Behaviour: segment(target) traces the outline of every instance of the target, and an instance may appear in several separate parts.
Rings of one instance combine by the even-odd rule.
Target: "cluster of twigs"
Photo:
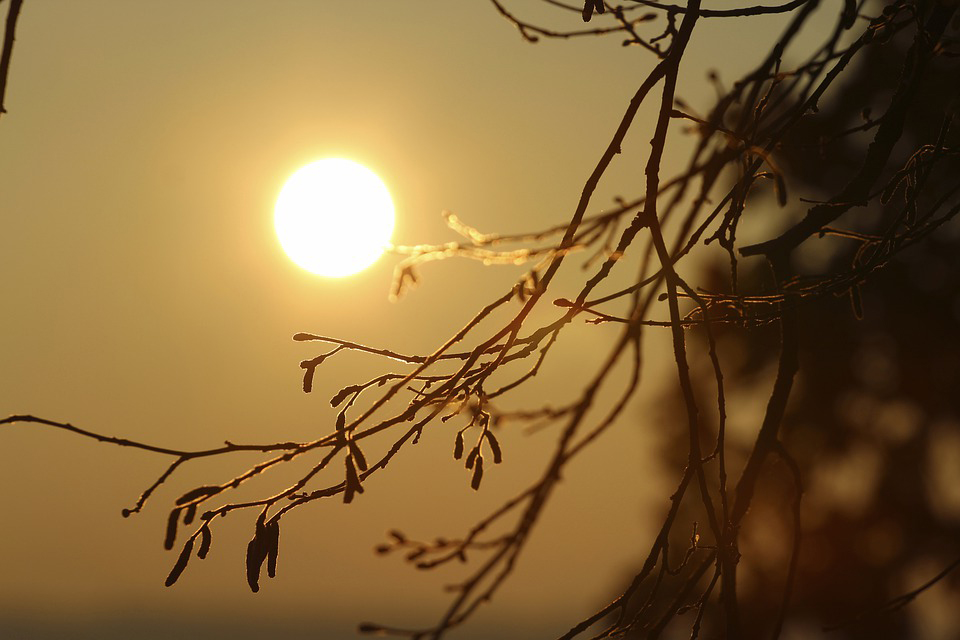
[[[943,185],[936,172],[959,151],[949,144],[953,112],[944,113],[937,139],[917,143],[905,162],[899,160],[905,120],[917,97],[917,85],[950,47],[949,29],[957,3],[950,0],[897,0],[881,6],[843,2],[821,44],[806,58],[788,65],[787,53],[819,4],[817,0],[795,0],[778,5],[712,9],[692,0],[681,6],[641,0],[622,5],[589,0],[581,6],[546,0],[560,12],[606,21],[598,26],[554,30],[522,20],[503,1],[490,1],[526,40],[613,35],[654,55],[653,68],[637,89],[588,180],[569,222],[526,235],[484,234],[448,213],[445,221],[463,239],[442,245],[393,248],[401,255],[391,295],[397,297],[418,280],[417,266],[427,261],[459,256],[492,264],[528,265],[519,283],[488,304],[431,354],[411,355],[305,332],[293,339],[329,345],[330,350],[302,362],[304,391],[311,392],[314,372],[331,357],[356,352],[377,356],[396,367],[372,379],[345,386],[330,401],[338,411],[332,430],[314,441],[244,445],[231,443],[209,450],[183,451],[109,437],[33,416],[14,416],[3,421],[47,424],[106,442],[143,449],[169,457],[173,462],[123,515],[139,512],[156,489],[188,461],[242,451],[263,452],[263,461],[224,482],[193,488],[174,501],[165,546],[173,548],[179,528],[193,526],[166,584],[178,580],[194,553],[201,559],[209,552],[216,517],[250,509],[258,514],[246,558],[248,582],[256,592],[264,562],[273,577],[285,514],[317,500],[339,497],[349,504],[368,481],[428,429],[450,429],[454,455],[472,470],[471,487],[479,490],[485,470],[503,458],[495,428],[504,419],[560,428],[543,474],[458,538],[419,542],[393,531],[379,553],[400,552],[420,570],[458,561],[472,567],[463,581],[451,587],[452,602],[433,627],[409,630],[364,623],[362,631],[435,639],[463,623],[494,595],[511,573],[559,482],[562,468],[618,421],[641,384],[642,338],[647,327],[668,328],[685,411],[686,461],[646,559],[624,592],[561,637],[619,637],[635,633],[657,638],[682,612],[694,611],[690,637],[697,637],[712,602],[717,604],[714,626],[731,639],[743,637],[737,593],[740,530],[769,457],[785,460],[795,486],[792,553],[774,638],[786,619],[800,542],[801,471],[778,437],[798,366],[799,312],[808,299],[847,294],[860,314],[859,287],[895,257],[957,215],[959,181]],[[797,124],[840,88],[844,73],[871,47],[893,39],[911,41],[883,115],[837,132],[838,136],[869,135],[856,169],[835,194],[791,218],[804,205],[789,196],[790,181],[775,158],[789,152],[788,138]],[[751,72],[725,90],[706,116],[696,116],[675,96],[685,52],[701,19],[740,19],[784,13],[785,27],[775,45]],[[774,322],[780,329],[780,351],[776,379],[744,468],[730,475],[726,456],[724,379],[712,327],[720,323],[742,328]],[[559,334],[577,317],[618,327],[602,362],[578,396],[561,406],[506,412],[496,407],[499,397],[518,393],[546,364]],[[588,215],[594,189],[617,154],[643,102],[658,101],[642,196],[597,215]],[[729,289],[721,293],[692,287],[678,272],[680,261],[706,245],[721,248],[730,264]],[[850,263],[824,274],[799,273],[794,255],[800,246],[837,237],[859,245]],[[243,502],[230,502],[231,490],[297,458],[315,461],[299,480],[278,493]],[[745,247],[736,236],[752,210],[771,207],[762,185],[771,184],[786,215],[777,236]],[[686,337],[693,329],[705,333],[717,397],[712,410],[700,405]],[[692,124],[696,143],[684,170],[667,180],[660,175],[672,123]],[[546,296],[560,268],[574,250],[588,252],[588,275],[576,295],[551,300]],[[738,278],[743,258],[765,258],[774,279],[769,286],[744,290]],[[628,252],[639,259],[639,269],[628,285],[604,296],[596,293]],[[671,537],[694,528],[682,557],[671,556]],[[533,309],[552,304],[553,319],[543,325],[531,321]],[[856,209],[872,213],[848,228],[840,217]],[[701,527],[680,517],[682,504],[702,515]],[[610,303],[627,301],[628,311],[620,316],[609,313]],[[505,323],[492,319],[512,303],[518,304]],[[667,320],[650,316],[665,301]],[[529,365],[520,373],[506,366],[519,360]],[[597,406],[611,386],[615,399]],[[834,139],[812,143],[827,149]]]

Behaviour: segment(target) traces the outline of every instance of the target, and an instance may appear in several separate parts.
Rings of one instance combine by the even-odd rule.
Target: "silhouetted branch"
[[[703,18],[720,17],[746,17],[769,14],[786,13],[794,10],[807,3],[814,2],[816,0],[794,0],[781,5],[767,6],[760,5],[734,9],[696,9],[697,13]],[[694,10],[687,6],[672,5],[649,0],[628,0],[648,7],[680,14],[684,14]]]
[[[429,428],[448,430],[454,458],[463,462],[475,491],[510,451],[502,431],[513,424],[530,431],[552,426],[556,437],[540,477],[459,535],[419,541],[393,530],[376,553],[401,555],[420,571],[462,563],[467,572],[451,589],[451,602],[434,625],[410,630],[364,622],[360,632],[439,639],[493,599],[514,570],[571,460],[614,429],[638,394],[644,369],[644,332],[669,329],[676,394],[684,416],[665,419],[662,432],[682,444],[668,471],[675,479],[657,534],[629,584],[610,602],[562,635],[569,640],[601,627],[595,638],[667,635],[677,617],[694,611],[689,634],[747,638],[754,628],[737,587],[743,534],[775,453],[789,470],[793,493],[789,517],[792,533],[783,589],[768,623],[775,639],[787,625],[800,571],[804,463],[788,445],[784,430],[807,342],[806,313],[834,297],[849,297],[856,317],[864,315],[860,289],[904,253],[960,215],[960,182],[937,178],[954,169],[960,150],[951,131],[955,112],[941,114],[936,136],[913,136],[910,119],[924,98],[920,89],[933,76],[942,79],[949,24],[958,3],[941,0],[894,0],[873,18],[862,13],[865,3],[832,5],[833,25],[804,58],[792,50],[819,3],[815,0],[719,9],[636,0],[629,6],[590,0],[580,4],[543,0],[567,19],[597,20],[603,27],[557,29],[518,19],[505,0],[491,0],[496,10],[528,40],[621,34],[655,54],[649,72],[638,84],[582,190],[568,222],[520,233],[486,233],[446,211],[443,217],[456,242],[391,247],[398,259],[390,295],[395,299],[420,281],[420,266],[453,257],[524,269],[518,280],[430,353],[410,354],[315,333],[296,333],[295,342],[322,344],[325,351],[302,361],[304,391],[311,393],[316,370],[333,357],[376,356],[385,369],[374,377],[345,385],[330,398],[337,415],[315,440],[185,451],[109,436],[32,415],[12,416],[0,421],[50,426],[95,440],[164,455],[173,460],[124,515],[135,513],[188,461],[242,451],[264,454],[252,465],[237,471],[225,482],[194,487],[173,501],[164,546],[173,549],[180,526],[193,526],[165,582],[178,581],[194,554],[205,558],[211,544],[214,518],[247,511],[254,524],[245,559],[247,583],[256,592],[265,566],[269,577],[276,575],[282,519],[292,510],[332,497],[350,504],[365,492],[369,478],[382,472]],[[784,13],[784,30],[755,67],[727,89],[713,73],[717,102],[702,116],[676,93],[700,18],[737,19]],[[757,326],[779,330],[776,373],[763,415],[745,444],[732,443],[726,416],[734,403],[724,341],[733,335],[749,343]],[[890,40],[911,38],[884,114],[873,119],[860,103],[809,138],[804,127],[830,109],[855,66]],[[551,366],[559,336],[578,318],[610,334],[600,365],[582,372],[583,386],[557,405],[526,397],[527,383]],[[640,107],[659,88],[640,197],[619,197],[612,208],[593,213],[595,191],[635,126]],[[796,155],[828,148],[850,154],[851,175],[806,199],[798,198]],[[297,458],[308,468],[281,490],[236,502],[230,492]],[[693,137],[685,167],[668,174],[663,161],[677,135]],[[881,606],[878,612],[898,610],[960,565],[957,559],[930,582]],[[797,249],[818,241],[832,260],[823,269],[806,268]],[[744,246],[737,233],[758,218],[777,218],[760,241]],[[585,253],[573,292],[557,275],[575,252]],[[642,38],[639,24],[662,17],[661,34]],[[730,274],[701,276],[717,254]],[[773,277],[757,277],[755,256],[764,256]],[[12,29],[9,15],[3,57],[8,63]],[[858,207],[871,212],[862,219],[840,218]],[[715,387],[716,402],[701,402],[703,390]],[[508,397],[523,401],[521,408],[500,404]],[[745,461],[739,475],[729,461]]]
[[[16,25],[22,6],[23,0],[10,0],[5,25],[2,49],[0,52],[0,116],[6,112],[5,105],[5,97],[10,64],[15,37]]]
[[[857,624],[866,618],[898,611],[909,604],[920,595],[947,577],[960,566],[960,558],[959,556],[933,577],[916,588],[892,599],[877,608],[864,612],[850,620],[833,625],[826,626],[822,629],[827,632],[834,631]]]

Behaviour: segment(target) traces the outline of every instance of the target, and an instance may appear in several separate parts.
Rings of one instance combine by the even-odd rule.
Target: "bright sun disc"
[[[377,260],[389,244],[394,225],[394,207],[388,190],[376,174],[361,165],[345,159],[330,158],[313,162],[296,171],[286,182],[277,199],[274,220],[277,236],[285,252],[299,266],[318,275],[340,277],[357,273]]]

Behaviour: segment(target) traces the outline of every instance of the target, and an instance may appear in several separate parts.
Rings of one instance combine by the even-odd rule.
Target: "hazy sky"
[[[26,0],[21,16],[0,133],[0,292],[4,305],[0,343],[0,414],[28,413],[170,447],[207,448],[229,439],[241,442],[312,438],[331,429],[330,394],[384,370],[382,363],[357,355],[339,356],[320,369],[314,394],[301,393],[299,361],[320,351],[289,339],[296,331],[311,331],[409,352],[431,351],[485,303],[510,287],[521,270],[449,262],[426,265],[423,285],[396,305],[387,301],[393,259],[386,257],[362,274],[337,281],[312,276],[285,258],[272,232],[272,204],[285,178],[304,163],[327,156],[345,156],[369,166],[387,182],[397,207],[396,243],[453,240],[438,214],[448,208],[485,231],[526,231],[569,219],[581,188],[653,58],[614,39],[526,44],[487,2],[178,1]],[[16,426],[0,431],[0,550],[0,623],[30,639],[56,627],[53,617],[68,617],[75,635],[132,637],[126,625],[147,621],[156,636],[241,636],[241,631],[188,625],[238,618],[250,634],[261,626],[290,635],[300,628],[331,638],[350,637],[357,620],[420,625],[432,624],[448,599],[440,587],[462,573],[424,574],[370,552],[392,526],[423,538],[461,535],[478,517],[539,474],[555,433],[504,433],[505,463],[487,474],[482,492],[472,492],[466,471],[451,458],[453,431],[438,430],[369,485],[354,505],[318,504],[294,514],[285,529],[278,577],[253,596],[245,585],[242,559],[252,520],[242,513],[224,524],[207,561],[193,562],[174,589],[162,585],[175,556],[160,548],[167,504],[187,488],[232,477],[253,458],[193,464],[140,515],[124,521],[119,515],[169,462],[158,456],[104,445],[40,427]],[[659,481],[644,450],[651,427],[638,404],[627,423],[573,466],[512,581],[477,621],[478,638],[495,628],[559,633],[603,602],[649,545],[648,489]],[[707,62],[733,75],[773,37],[777,20],[763,18],[736,33],[705,24],[690,53],[691,74],[680,93],[705,109],[709,93],[703,79]],[[536,392],[562,394],[576,388],[575,376],[614,329],[574,327]],[[643,118],[595,199],[594,211],[639,192],[649,130]],[[549,12],[555,26],[580,27],[578,14]],[[544,14],[535,2],[512,3],[529,17]]]

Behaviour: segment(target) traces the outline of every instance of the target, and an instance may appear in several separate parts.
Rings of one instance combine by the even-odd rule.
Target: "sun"
[[[339,158],[328,158],[313,162],[296,171],[285,183],[276,201],[274,223],[279,242],[290,259],[302,268],[318,275],[337,278],[354,274],[373,264],[388,246],[394,227],[394,206],[386,186],[374,172],[355,162]]]

